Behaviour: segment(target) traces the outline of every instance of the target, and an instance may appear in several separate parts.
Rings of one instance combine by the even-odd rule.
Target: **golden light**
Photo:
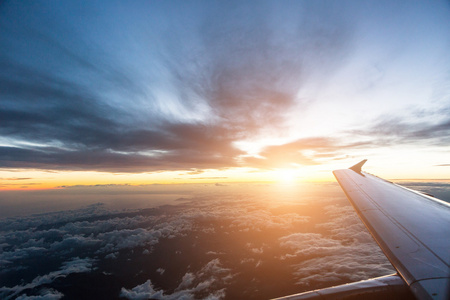
[[[298,178],[298,170],[294,169],[278,169],[273,171],[273,175],[275,180],[281,183],[288,184],[292,184],[296,182]]]

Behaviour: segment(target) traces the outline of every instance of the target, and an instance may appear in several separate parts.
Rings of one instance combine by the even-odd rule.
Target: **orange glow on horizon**
[[[13,169],[0,169],[0,190],[6,191],[11,190],[34,190],[57,189],[63,187],[83,185],[89,186],[98,185],[124,185],[135,186],[157,184],[191,184],[200,183],[204,184],[225,183],[266,183],[295,184],[305,182],[336,182],[331,170],[346,168],[359,161],[360,157],[349,157],[348,159],[324,161],[315,165],[295,165],[289,168],[278,168],[264,169],[245,167],[238,167],[218,169],[193,169],[173,171],[159,171],[143,173],[118,173],[94,171],[76,171]],[[365,170],[380,177],[391,180],[426,180],[430,181],[437,180],[449,180],[448,173],[448,167],[439,167],[429,157],[429,161],[417,160],[413,155],[417,152],[411,152],[411,159],[407,159],[405,151],[401,152],[405,157],[404,161],[397,160],[386,155],[382,156],[366,156],[370,159],[365,166]],[[415,160],[415,164],[410,163]]]
[[[318,175],[329,175],[327,176],[318,176],[315,173],[310,176],[304,171],[300,169],[285,169],[263,170],[247,168],[231,168],[223,170],[206,170],[201,172],[183,171],[173,171],[142,173],[115,173],[88,171],[52,171],[30,170],[16,170],[0,171],[0,190],[33,190],[56,189],[69,186],[116,185],[127,185],[134,186],[154,184],[181,184],[204,183],[228,183],[241,182],[256,183],[260,182],[269,183],[285,183],[294,184],[298,182],[311,181],[333,181],[334,179],[331,173]]]

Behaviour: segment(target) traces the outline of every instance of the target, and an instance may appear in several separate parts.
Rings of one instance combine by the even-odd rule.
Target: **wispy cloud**
[[[380,112],[376,110],[369,118],[352,123],[351,128],[338,126],[346,121],[345,110],[362,101],[363,93],[369,94],[386,83],[393,58],[399,56],[397,49],[406,49],[407,41],[399,36],[403,25],[388,18],[388,25],[394,28],[386,39],[397,40],[390,55],[377,54],[366,48],[387,43],[379,40],[380,10],[372,7],[316,1],[312,3],[287,2],[280,5],[269,2],[185,3],[138,3],[125,7],[117,3],[100,7],[95,3],[83,6],[75,2],[66,4],[39,2],[31,4],[9,2],[2,5],[0,27],[0,135],[4,141],[0,147],[0,167],[69,170],[96,170],[116,172],[137,172],[163,170],[191,170],[216,169],[239,166],[268,167],[278,164],[296,164],[309,165],[321,163],[314,155],[305,155],[302,150],[310,150],[318,154],[340,155],[339,149],[353,145],[361,147],[400,142],[413,144],[421,142],[444,147],[449,144],[449,110],[441,109],[441,116],[448,116],[438,122],[414,121],[399,112],[392,118],[378,119]],[[268,137],[279,141],[260,144],[262,160],[256,157],[242,159],[248,153],[235,142],[261,140]],[[447,102],[448,90],[440,84],[432,98],[437,104]],[[329,134],[315,133],[315,127],[327,122],[336,127],[331,139]],[[353,91],[343,91],[336,87],[343,80]],[[404,9],[401,5],[391,4],[392,12]],[[398,100],[400,109],[408,106],[408,101]],[[381,91],[376,101],[386,102]],[[411,5],[410,10],[417,13],[418,7]],[[409,14],[400,16],[407,23]],[[352,94],[354,98],[347,100],[342,97]],[[354,124],[365,124],[356,130]],[[423,21],[431,22],[428,14]],[[411,29],[412,36],[420,34]],[[339,122],[333,116],[342,116]],[[427,23],[432,29],[435,23]]]
[[[131,41],[141,46],[126,45],[123,50],[133,50],[128,58],[112,63],[115,54],[110,46],[94,43],[98,48],[86,47],[93,37],[87,32],[76,32],[71,28],[83,15],[65,21],[46,19],[40,27],[34,17],[26,17],[21,24],[14,22],[14,15],[20,13],[26,6],[10,4],[4,12],[1,44],[12,43],[0,53],[2,107],[0,111],[2,122],[0,134],[10,139],[12,145],[0,147],[1,167],[56,169],[80,169],[122,171],[136,171],[169,169],[236,167],[236,157],[244,153],[234,146],[233,142],[284,126],[285,113],[293,107],[306,105],[296,96],[311,75],[321,69],[331,72],[332,53],[344,53],[351,34],[343,19],[332,17],[313,7],[317,18],[324,22],[313,22],[309,14],[301,12],[301,17],[287,8],[278,8],[268,4],[223,5],[207,4],[198,13],[196,4],[185,8],[199,20],[185,20],[178,9],[168,9],[163,3],[159,9],[176,21],[167,24],[168,28],[158,27],[145,29],[133,28],[130,32]],[[23,59],[12,54],[11,48],[20,53],[25,50],[21,40],[27,40],[27,49],[32,49],[35,56],[44,56],[55,69],[46,68],[35,58]],[[156,60],[158,70],[148,69],[151,78],[160,77],[159,81],[153,83],[137,75],[147,71],[134,65],[141,62],[144,67]],[[37,5],[33,8],[38,16],[46,9],[63,17],[69,12],[62,8]],[[130,10],[123,18],[124,23],[136,18],[146,22],[142,14]],[[146,41],[151,41],[158,51],[142,56],[134,56],[145,50]],[[28,141],[40,146],[22,146],[19,141]],[[289,26],[283,26],[278,21],[289,18]],[[309,9],[297,3],[294,7],[300,11]],[[88,11],[86,17],[89,22],[94,22]],[[48,30],[50,26],[60,27],[57,31]],[[115,6],[110,8],[113,12],[117,13]],[[115,35],[113,42],[121,38]],[[167,37],[165,30],[172,32]]]
[[[49,273],[35,278],[29,283],[22,285],[18,285],[10,288],[6,287],[0,287],[0,291],[6,298],[4,299],[11,299],[15,296],[21,293],[23,290],[36,288],[42,285],[52,283],[52,281],[59,277],[65,277],[73,273],[78,273],[91,272],[93,267],[94,259],[86,258],[82,258],[76,257],[69,261],[63,263],[62,267],[58,271],[54,271]],[[47,299],[60,299],[63,295],[60,293],[55,291],[51,292],[45,291],[43,295],[47,295]]]

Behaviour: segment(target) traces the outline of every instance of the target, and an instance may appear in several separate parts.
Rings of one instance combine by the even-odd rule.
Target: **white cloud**
[[[321,230],[326,229],[327,235],[316,233],[297,233],[279,238],[280,246],[293,250],[293,253],[288,253],[280,258],[294,260],[301,257],[302,262],[293,264],[294,274],[298,284],[306,286],[319,283],[345,282],[357,281],[393,273],[394,270],[380,249],[367,232],[351,207],[347,206],[329,205],[325,209],[330,221],[315,226]]]
[[[146,282],[133,288],[129,290],[123,287],[121,288],[120,296],[133,300],[153,299],[172,300],[178,299],[183,300],[189,300],[194,299],[194,295],[192,294],[190,290],[183,290],[175,292],[172,294],[166,294],[161,290],[156,291],[150,279],[146,281]]]
[[[205,255],[222,255],[226,253],[223,252],[209,251],[205,253],[207,254]]]
[[[26,247],[28,248],[16,249],[13,251],[3,252],[0,256],[0,260],[4,260],[8,261],[15,260],[23,259],[36,254],[41,254],[48,249],[41,247]]]
[[[280,238],[280,245],[294,250],[296,255],[305,255],[318,254],[318,253],[326,255],[327,254],[332,254],[333,252],[342,248],[342,245],[339,241],[324,237],[320,234],[314,233],[296,233]]]
[[[105,256],[106,259],[117,259],[117,258],[119,254],[119,252],[113,252],[115,253],[111,253]]]
[[[383,275],[391,274],[395,272],[385,257],[375,254],[369,254],[365,257],[361,256],[362,253],[356,254],[339,252],[335,255],[332,255],[310,259],[302,263],[294,265],[295,270],[294,274],[297,279],[297,284],[308,286],[318,282],[326,283],[330,285],[334,282],[341,281],[352,282],[371,278]],[[351,248],[346,250],[351,252]]]
[[[181,290],[189,286],[191,286],[195,279],[195,275],[193,273],[189,272],[187,272],[183,277],[181,282],[177,288],[177,290]]]
[[[46,213],[22,217],[8,218],[0,221],[0,227],[2,231],[7,232],[25,230],[29,228],[35,228],[39,226],[60,223],[67,223],[78,219],[92,217],[98,217],[106,215],[110,215],[114,211],[105,209],[103,203],[96,203],[80,209]]]
[[[79,234],[97,234],[117,230],[135,228],[141,227],[145,223],[151,222],[157,218],[153,216],[145,216],[139,215],[132,217],[126,217],[118,218],[120,217],[111,218],[104,220],[79,221],[75,222],[70,222],[59,228],[59,230],[66,232],[71,233],[75,232]]]
[[[100,244],[102,241],[91,236],[87,237],[85,237],[81,235],[66,235],[62,241],[52,243],[49,250],[54,251],[65,251],[63,252],[71,251],[77,248],[93,246]]]
[[[128,248],[133,248],[139,246],[149,245],[153,245],[157,243],[159,239],[162,235],[160,231],[146,230],[148,229],[139,228],[137,229],[130,229],[116,230],[109,232],[99,234],[96,238],[101,240],[103,244],[107,244],[99,251],[104,251],[108,252]]]
[[[219,290],[218,290],[208,295],[205,299],[206,300],[219,300],[225,298],[226,293],[224,288]]]
[[[32,296],[22,295],[16,298],[16,300],[56,300],[60,299],[65,296],[61,293],[55,290],[51,289],[43,289],[40,293],[40,295],[34,296]]]
[[[161,268],[160,269],[159,267],[156,271],[162,275],[163,273],[164,275],[165,269]]]
[[[183,213],[183,217],[202,221],[223,220],[231,221],[230,227],[242,232],[255,231],[263,231],[269,229],[290,229],[310,221],[310,217],[300,215],[296,213],[274,214],[270,211],[271,205],[262,205],[265,200],[251,200],[241,201],[238,206],[234,198],[219,200],[213,198],[206,201],[197,198],[193,208],[188,209]]]
[[[244,258],[240,260],[240,264],[252,263],[256,261],[255,260],[254,258]]]
[[[150,280],[147,280],[146,282],[133,288],[130,290],[123,288],[121,290],[120,296],[123,297],[130,299],[136,300],[145,299],[163,299],[164,296],[162,291],[155,291],[152,284]]]
[[[230,269],[222,267],[219,259],[217,258],[216,258],[207,263],[200,271],[199,273],[200,275],[209,274],[216,274],[214,275],[220,274],[227,273],[231,270]]]
[[[7,299],[11,299],[26,289],[31,289],[40,286],[44,284],[48,284],[58,277],[64,277],[70,274],[75,273],[79,273],[90,272],[92,269],[94,261],[93,259],[87,258],[82,259],[78,257],[76,257],[71,260],[63,263],[59,271],[55,271],[45,275],[36,277],[30,283],[22,285],[17,285],[11,288],[7,287],[0,287],[0,296],[4,296],[6,300]]]
[[[196,299],[195,294],[201,292],[202,294],[208,291],[210,291],[207,297],[201,296],[205,299],[223,299],[225,296],[225,288],[217,289],[217,282],[227,282],[233,277],[229,269],[222,267],[219,259],[212,259],[197,272],[188,272],[183,276],[179,285],[172,294],[165,294],[163,290],[155,290],[150,279],[144,283],[135,287],[130,290],[123,287],[121,290],[120,296],[135,300],[138,299],[163,299],[167,300],[176,299]]]
[[[261,248],[252,248],[251,251],[256,254],[262,254],[264,252],[263,247],[259,247]]]

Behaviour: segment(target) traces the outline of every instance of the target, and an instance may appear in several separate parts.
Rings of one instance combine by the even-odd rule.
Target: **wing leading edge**
[[[361,171],[361,167],[366,161],[362,162],[348,169],[333,171],[334,175],[361,219],[383,251],[416,297],[420,299],[448,299],[449,286],[450,238],[450,205],[440,200],[403,187]]]
[[[443,201],[398,185],[362,171],[362,167],[366,161],[365,160],[347,169],[333,171],[335,177],[362,221],[387,257],[398,272],[397,274],[355,283],[278,298],[286,300],[315,299],[354,299],[365,298],[376,299],[386,296],[386,292],[395,298],[408,298],[409,291],[418,299],[450,299],[450,205]]]

